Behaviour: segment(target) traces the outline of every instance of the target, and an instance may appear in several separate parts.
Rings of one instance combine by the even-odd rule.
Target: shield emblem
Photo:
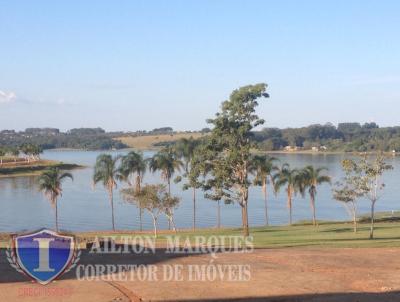
[[[17,236],[14,240],[16,256],[16,260],[21,269],[29,276],[44,285],[47,284],[62,274],[66,268],[70,265],[74,252],[74,238],[71,236],[60,235],[52,231],[44,229],[38,232],[30,234]]]

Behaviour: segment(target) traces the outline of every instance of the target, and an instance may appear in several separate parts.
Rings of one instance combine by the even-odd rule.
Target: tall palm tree
[[[113,157],[108,154],[101,154],[97,157],[94,169],[93,180],[94,185],[101,181],[107,191],[109,195],[112,213],[112,227],[115,232],[114,204],[113,201],[113,190],[118,186],[116,181],[118,177],[119,172],[117,167],[117,163],[120,157],[120,156]]]
[[[171,195],[171,179],[175,172],[180,170],[183,164],[177,157],[176,153],[174,151],[171,147],[166,147],[157,153],[150,159],[149,164],[149,168],[153,173],[157,171],[161,171],[161,178],[167,183],[168,189],[168,195],[172,196]],[[171,227],[171,223],[168,219],[169,230]],[[172,212],[171,216],[173,220],[173,213]]]
[[[319,168],[315,168],[310,165],[305,167],[301,172],[305,187],[308,188],[308,192],[310,196],[310,204],[312,212],[313,225],[316,226],[317,222],[316,221],[316,211],[315,202],[317,191],[317,186],[324,183],[331,183],[331,177],[322,174],[323,171],[327,171],[328,169],[324,167]]]
[[[132,151],[126,155],[122,157],[119,169],[118,170],[118,178],[122,180],[128,182],[129,186],[134,187],[135,192],[138,193],[141,191],[141,185],[147,166],[146,162],[143,157],[144,154]],[[139,205],[139,210],[140,232],[143,229],[142,224],[142,209]]]
[[[198,178],[200,175],[200,171],[198,167],[199,156],[195,156],[200,152],[196,152],[199,142],[195,140],[191,137],[191,139],[183,138],[178,141],[174,147],[176,155],[183,161],[184,171],[185,169],[184,177],[188,180],[186,184],[184,184],[183,189],[186,190],[192,187],[193,212],[193,230],[197,229],[196,228],[196,189],[200,187],[201,184],[199,183]]]
[[[273,172],[279,169],[275,164],[277,160],[276,158],[264,155],[254,155],[251,161],[250,170],[255,176],[253,182],[254,185],[262,186],[262,191],[264,196],[265,212],[265,217],[266,225],[270,224],[269,223],[268,214],[267,191],[267,185],[268,181],[274,184],[274,177]]]
[[[297,169],[291,169],[289,165],[285,162],[274,177],[275,186],[275,191],[278,192],[282,186],[286,186],[287,200],[287,204],[289,211],[289,224],[292,225],[292,200],[295,194],[301,190],[302,192],[301,180],[299,172]]]
[[[183,164],[177,157],[173,149],[169,147],[163,149],[157,153],[150,159],[149,164],[149,168],[153,173],[160,170],[162,179],[167,183],[168,187],[168,194],[171,194],[171,190],[170,186],[172,177],[176,171],[180,171]]]
[[[39,190],[44,193],[51,203],[51,205],[55,207],[55,219],[56,231],[59,232],[58,221],[58,198],[62,196],[62,181],[67,178],[73,180],[73,176],[69,173],[63,173],[58,169],[60,168],[52,167],[43,171],[38,180],[39,184]]]

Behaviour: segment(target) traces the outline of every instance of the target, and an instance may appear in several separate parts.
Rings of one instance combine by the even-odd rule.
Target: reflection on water
[[[59,202],[59,220],[61,229],[74,231],[107,230],[111,228],[111,219],[110,206],[106,192],[100,185],[93,189],[91,179],[93,171],[92,167],[99,152],[73,151],[46,151],[43,156],[45,158],[86,165],[86,169],[73,170],[74,182],[66,181],[63,186],[63,195]],[[45,197],[38,191],[36,183],[37,177],[0,178],[0,230],[9,232],[38,229],[43,227],[54,228],[54,211]],[[340,161],[345,157],[341,155],[305,154],[282,154],[277,156],[282,162],[287,162],[295,167],[302,167],[309,164],[328,167],[329,175],[333,177],[333,182],[341,177]],[[400,158],[393,158],[388,160],[396,169],[387,173],[385,179],[387,186],[381,199],[377,204],[377,211],[400,210],[399,194],[400,174]],[[317,219],[338,220],[347,219],[347,213],[341,204],[333,200],[330,186],[325,184],[318,188],[317,203]],[[135,230],[139,229],[138,210],[135,206],[124,203],[116,189],[115,196],[115,207],[116,227],[120,229]],[[181,191],[181,185],[172,184],[172,192],[182,198],[182,203],[176,211],[176,218],[177,226],[181,228],[190,228],[192,223],[192,199],[191,191]],[[205,199],[199,190],[198,194],[197,223],[199,227],[214,227],[216,223],[217,206],[216,202]],[[285,193],[283,189],[277,196],[269,195],[269,207],[270,223],[275,224],[286,224],[288,219]],[[264,206],[260,187],[250,189],[249,204],[249,220],[251,225],[264,225]],[[222,205],[221,217],[223,226],[240,226],[241,221],[239,205]],[[294,201],[293,216],[295,220],[310,219],[309,200],[296,197]],[[144,183],[156,183],[160,181],[159,174],[146,173]],[[360,212],[367,212],[370,204],[366,201],[360,201]],[[148,229],[152,228],[150,217],[144,213],[144,227]],[[160,222],[160,228],[167,228],[167,222],[162,216]],[[145,152],[146,157],[152,156],[153,152]],[[123,154],[127,152],[119,152],[115,151],[114,154]],[[125,184],[119,184],[119,190]]]

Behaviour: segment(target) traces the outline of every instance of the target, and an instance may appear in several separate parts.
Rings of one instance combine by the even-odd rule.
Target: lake
[[[74,182],[66,180],[63,185],[63,196],[59,200],[59,219],[60,229],[71,231],[83,231],[106,230],[111,229],[111,218],[110,205],[107,194],[101,184],[93,188],[91,179],[96,156],[102,152],[94,151],[54,151],[49,150],[44,152],[43,158],[84,165],[88,168],[71,171],[74,177]],[[54,211],[49,202],[37,188],[37,177],[15,177],[13,178],[0,178],[0,232],[30,231],[45,227],[54,228]],[[287,162],[294,167],[301,167],[311,164],[317,167],[323,166],[329,169],[328,174],[332,177],[334,182],[342,176],[340,161],[348,155],[308,154],[280,154],[274,156],[279,158],[282,163]],[[389,158],[387,162],[393,165],[395,169],[386,173],[385,178],[386,188],[376,207],[376,211],[400,211],[399,197],[400,171],[400,158]],[[325,220],[348,220],[348,214],[342,204],[332,199],[331,186],[324,184],[318,188],[317,201],[317,218]],[[125,203],[120,197],[119,189],[126,185],[121,183],[115,192],[114,197],[116,228],[122,230],[139,230],[139,210],[133,205]],[[178,228],[192,228],[192,191],[181,191],[181,184],[172,184],[172,193],[182,198],[181,205],[175,212],[175,220]],[[197,205],[197,227],[216,227],[217,202],[205,199],[202,192],[198,190]],[[276,196],[269,194],[269,216],[271,225],[277,225],[288,224],[288,211],[286,205],[286,195],[284,189]],[[249,221],[251,226],[262,226],[265,222],[263,198],[260,187],[252,187],[249,196]],[[241,226],[241,217],[240,206],[236,204],[225,205],[221,204],[221,224],[225,227]],[[293,202],[293,220],[299,220],[310,219],[311,215],[308,198],[297,196]],[[159,175],[147,172],[143,183],[161,183]],[[359,204],[359,213],[365,213],[369,211],[369,202],[363,199]],[[153,229],[149,215],[144,213],[144,229]],[[167,228],[167,220],[160,216],[159,227],[163,229]],[[114,154],[126,154],[128,150],[108,152]],[[152,156],[155,152],[147,151],[143,153],[147,157]]]

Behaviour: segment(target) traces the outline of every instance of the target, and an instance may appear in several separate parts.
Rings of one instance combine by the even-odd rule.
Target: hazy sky
[[[40,1],[0,0],[0,129],[50,126],[65,129],[76,127],[102,127],[108,130],[134,130],[168,126],[181,130],[195,130],[206,126],[205,119],[212,117],[233,89],[246,84],[265,82],[269,85],[270,100],[260,103],[259,114],[267,121],[266,126],[287,127],[329,122],[356,121],[374,121],[382,125],[400,125],[400,1],[250,1],[246,0],[180,1]]]

